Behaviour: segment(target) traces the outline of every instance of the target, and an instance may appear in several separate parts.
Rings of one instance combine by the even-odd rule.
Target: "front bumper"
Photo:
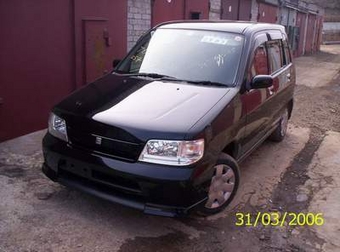
[[[42,168],[44,174],[52,180],[104,199],[143,211],[149,214],[168,216],[178,216],[186,213],[199,204],[206,200],[206,196],[205,185],[197,183],[193,177],[194,168],[188,168],[168,166],[144,163],[140,162],[130,163],[99,155],[72,146],[54,137],[47,133],[43,141],[43,151],[45,161]]]

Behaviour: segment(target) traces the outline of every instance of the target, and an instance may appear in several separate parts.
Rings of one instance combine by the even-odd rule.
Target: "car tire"
[[[207,200],[200,205],[196,212],[202,216],[206,216],[215,214],[221,211],[227,207],[234,197],[238,188],[239,184],[240,176],[239,168],[237,162],[230,156],[226,154],[222,154],[214,167],[214,173],[210,181],[209,185],[207,189],[208,196]]]
[[[285,110],[281,117],[278,125],[271,135],[269,136],[269,140],[276,142],[281,142],[285,137],[287,132],[289,115],[288,110],[289,109],[285,109]]]

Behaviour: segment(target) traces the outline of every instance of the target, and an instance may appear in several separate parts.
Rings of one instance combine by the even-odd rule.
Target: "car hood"
[[[129,77],[118,76],[110,74],[85,87],[71,95],[57,106],[61,110],[77,116],[85,117],[104,124],[122,128],[140,139],[145,139],[162,137],[178,139],[183,139],[191,127],[213,108],[217,102],[231,90],[229,88],[209,86],[194,85],[180,82],[162,81]]]

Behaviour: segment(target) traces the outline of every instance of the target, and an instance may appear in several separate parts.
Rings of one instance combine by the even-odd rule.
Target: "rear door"
[[[268,128],[269,131],[272,127],[275,127],[277,123],[285,109],[287,109],[289,103],[292,98],[294,86],[292,85],[295,81],[295,74],[292,62],[287,39],[286,35],[279,32],[270,33],[271,40],[267,42],[268,59],[270,75],[273,77],[273,85],[269,92],[269,105],[271,113]]]

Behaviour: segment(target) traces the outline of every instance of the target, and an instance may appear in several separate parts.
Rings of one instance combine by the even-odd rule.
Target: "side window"
[[[253,78],[254,76],[259,75],[268,75],[268,62],[267,51],[265,45],[266,44],[262,44],[256,48],[254,52],[254,57],[251,64],[249,71],[249,80]]]
[[[283,52],[281,42],[281,40],[273,40],[267,42],[268,57],[270,74],[274,73],[276,71],[282,67],[284,65],[283,62],[284,57],[283,56]]]

